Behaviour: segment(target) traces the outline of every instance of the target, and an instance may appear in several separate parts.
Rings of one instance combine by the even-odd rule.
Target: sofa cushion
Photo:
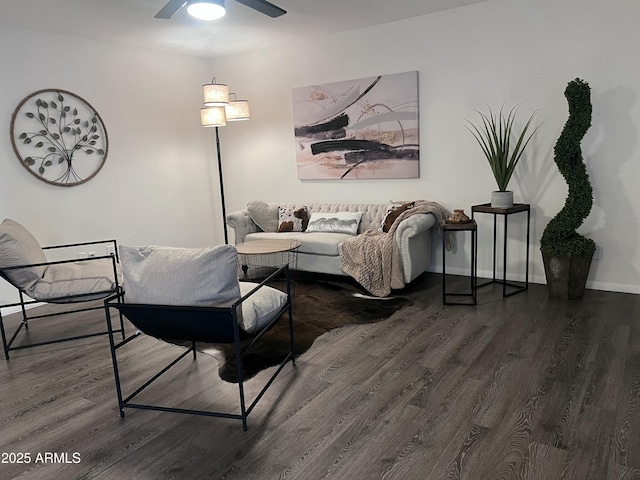
[[[247,209],[251,218],[255,224],[265,232],[275,232],[278,230],[279,208],[277,204],[270,204],[260,200],[252,200],[247,203]]]
[[[308,232],[317,232],[344,233],[357,236],[359,223],[362,216],[362,212],[314,212],[311,215],[307,229]]]
[[[297,240],[300,242],[300,247],[296,250],[300,253],[321,255],[328,256],[339,256],[339,244],[348,238],[352,238],[352,235],[341,233],[307,232],[287,232],[278,234],[262,232],[248,234],[245,238],[245,242],[250,242],[254,240],[271,239],[275,238]]]
[[[9,219],[5,219],[0,226],[0,268],[22,265],[28,265],[42,263],[46,262],[47,260],[39,242],[28,230],[16,221]],[[45,267],[31,267],[31,268],[11,270],[4,273],[12,283],[17,287],[21,289],[26,289],[32,287],[36,282],[40,280],[45,271]]]
[[[302,242],[298,250],[300,253],[321,255],[334,256],[339,255],[339,245],[347,239],[353,236],[349,234],[326,232],[307,232],[294,238]]]
[[[279,209],[278,232],[304,232],[307,228],[309,221],[309,214],[306,206],[304,206],[295,210],[281,207]]]

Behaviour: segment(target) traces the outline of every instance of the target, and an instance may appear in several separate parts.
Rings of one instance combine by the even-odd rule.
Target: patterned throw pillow
[[[278,232],[304,232],[307,228],[309,221],[308,207],[304,206],[296,210],[279,207]]]
[[[311,216],[307,232],[321,232],[340,233],[352,235],[357,235],[360,222],[363,212],[353,212],[320,213],[314,212]]]
[[[415,202],[411,202],[403,203],[395,202],[390,204],[387,208],[386,214],[384,220],[380,226],[380,230],[384,232],[388,232],[395,221],[400,214],[409,209],[414,207]]]

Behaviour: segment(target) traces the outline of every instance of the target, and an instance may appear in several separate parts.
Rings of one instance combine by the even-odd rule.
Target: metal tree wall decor
[[[22,165],[32,174],[46,183],[63,186],[73,186],[87,182],[98,173],[106,161],[108,150],[108,138],[106,129],[100,115],[87,101],[69,91],[57,89],[44,89],[33,93],[23,99],[12,115],[10,136],[14,150]]]

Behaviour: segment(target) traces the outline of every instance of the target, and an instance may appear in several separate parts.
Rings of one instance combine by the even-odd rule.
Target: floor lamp
[[[215,127],[215,132],[216,144],[222,212],[225,244],[228,244],[228,231],[226,221],[226,211],[224,191],[223,173],[219,134],[219,127],[225,126],[227,121],[241,121],[250,119],[249,105],[247,100],[237,100],[234,93],[229,94],[227,85],[215,83],[215,77],[211,84],[203,84],[204,102],[205,107],[201,108],[201,125],[204,127]],[[229,99],[231,94],[234,100]]]

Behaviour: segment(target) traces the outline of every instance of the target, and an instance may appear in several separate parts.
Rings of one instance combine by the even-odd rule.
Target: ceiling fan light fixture
[[[187,11],[190,15],[201,20],[209,21],[218,19],[224,16],[226,12],[224,4],[224,0],[192,0],[188,2]]]

